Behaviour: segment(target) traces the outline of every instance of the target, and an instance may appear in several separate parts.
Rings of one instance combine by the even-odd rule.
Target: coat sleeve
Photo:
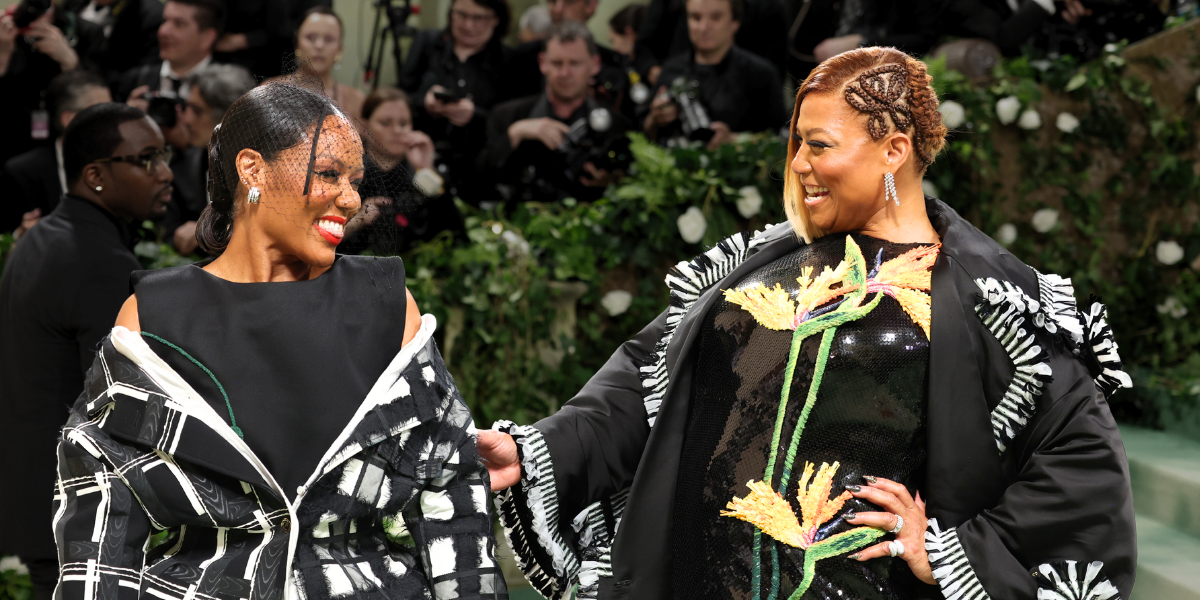
[[[152,531],[151,522],[134,495],[103,456],[99,446],[91,437],[97,431],[81,421],[76,413],[64,430],[58,449],[58,475],[53,505],[53,527],[59,555],[60,570],[57,600],[122,600],[138,598],[146,546]]]
[[[592,503],[604,501],[631,484],[650,431],[645,406],[641,370],[652,355],[665,330],[667,313],[663,313],[613,354],[601,370],[559,412],[531,426],[519,426],[502,420],[493,427],[511,434],[516,439],[521,457],[522,481],[497,495],[501,521],[521,568],[535,588],[550,599],[568,596],[581,562],[572,524],[576,516]]]
[[[1017,456],[1018,471],[997,505],[954,528],[942,528],[932,519],[925,541],[935,576],[946,598],[1039,599],[1039,587],[1056,589],[1059,582],[1079,581],[1098,595],[1065,595],[1071,598],[1130,598],[1136,563],[1134,520],[1128,465],[1119,433],[1104,396],[1097,389],[1087,368],[1064,350],[1051,355],[1053,377],[1043,398],[1050,398],[1008,450]]]

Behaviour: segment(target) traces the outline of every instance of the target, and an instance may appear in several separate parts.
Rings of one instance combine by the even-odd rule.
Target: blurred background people
[[[675,56],[665,62],[658,80],[658,92],[643,123],[646,134],[662,143],[684,136],[706,143],[710,149],[733,140],[735,134],[741,132],[775,131],[787,125],[780,76],[773,66],[765,60],[736,46],[734,40],[741,23],[743,0],[687,0],[688,33],[693,50]],[[681,111],[688,104],[698,105],[707,117],[697,118],[694,111]]]
[[[742,25],[736,36],[736,42],[739,47],[768,61],[781,73],[785,67],[787,28],[784,0],[743,0]],[[650,0],[645,17],[639,31],[639,38],[661,62],[690,49],[686,5],[685,0]],[[811,2],[795,2],[807,6]]]
[[[124,72],[152,59],[158,55],[157,31],[162,22],[163,4],[158,0],[66,0],[61,3],[62,10],[72,14],[77,20],[94,24],[102,34],[103,44],[97,56],[98,73],[109,79],[114,79]]]
[[[164,241],[170,244],[181,254],[188,255],[198,251],[198,243],[195,234],[197,219],[207,204],[208,145],[215,127],[221,122],[227,109],[237,98],[256,86],[256,81],[245,68],[235,65],[212,64],[197,71],[188,77],[189,95],[186,105],[179,118],[191,136],[190,145],[173,164],[175,192],[160,226]]]
[[[14,418],[0,419],[0,469],[23,484],[0,487],[0,552],[17,554],[28,565],[37,600],[51,599],[59,573],[50,512],[55,478],[56,442],[69,408],[84,389],[84,375],[94,359],[96,346],[108,332],[129,292],[129,275],[141,267],[133,252],[136,224],[162,216],[170,199],[172,176],[166,160],[170,153],[156,124],[138,109],[123,104],[105,103],[82,110],[71,122],[63,136],[63,154],[68,190],[58,207],[16,244],[4,267],[0,285],[0,410]]]
[[[518,22],[517,41],[523,44],[543,39],[553,23],[548,9],[544,4],[534,4],[526,9],[522,14]]]
[[[181,100],[189,96],[185,80],[188,75],[212,62],[213,47],[224,31],[226,15],[225,4],[219,0],[167,0],[163,8],[163,21],[157,32],[159,59],[129,70],[120,77],[114,88],[114,97],[144,111],[150,111],[150,102],[147,95]]]
[[[311,8],[306,11],[296,29],[295,36],[295,55],[297,59],[297,67],[319,78],[323,83],[326,94],[349,115],[357,120],[362,121],[362,106],[365,96],[361,90],[336,82],[333,75],[334,69],[340,68],[344,49],[344,28],[342,20],[329,6],[319,5]]]
[[[0,163],[40,145],[49,145],[52,141],[50,117],[41,94],[56,75],[87,65],[85,59],[95,57],[103,42],[99,28],[91,23],[79,22],[50,4],[21,2],[11,11],[0,11],[0,91],[0,141]]]
[[[470,202],[476,202],[488,193],[487,185],[472,173],[474,160],[486,138],[486,125],[493,106],[511,96],[512,91],[505,76],[510,50],[501,43],[509,24],[509,9],[505,0],[454,0],[450,5],[449,23],[445,30],[423,32],[415,38],[400,77],[400,87],[417,99],[416,128],[427,133],[432,139],[437,150],[440,169],[447,181],[452,193]]]
[[[77,113],[93,105],[113,101],[108,87],[102,78],[90,72],[75,70],[60,74],[51,81],[45,93],[55,139],[53,145],[41,146],[8,160],[4,166],[4,174],[0,181],[0,189],[5,190],[5,196],[0,201],[0,232],[15,231],[18,237],[35,224],[39,218],[50,213],[58,204],[67,187],[63,161],[63,133]]]
[[[214,45],[214,58],[217,62],[237,64],[246,68],[259,77],[272,77],[283,73],[290,44],[295,32],[289,17],[289,0],[238,0],[226,3],[227,12],[226,29]]]
[[[606,147],[618,148],[631,124],[623,116],[600,105],[589,93],[589,81],[600,71],[600,56],[591,35],[581,22],[567,20],[552,27],[538,61],[547,84],[541,93],[507,102],[496,107],[489,120],[487,144],[479,158],[479,167],[500,183],[499,195],[505,201],[555,201],[569,196],[585,202],[599,198],[607,185],[618,177],[618,173],[597,164],[588,156],[607,156]],[[593,155],[587,154],[590,149],[600,150]]]
[[[364,179],[358,191],[364,207],[347,226],[347,234],[339,246],[339,253],[358,253],[368,249],[376,254],[392,253],[406,250],[417,242],[429,240],[442,231],[452,231],[456,236],[464,233],[463,221],[454,203],[453,196],[446,192],[443,179],[434,168],[435,149],[432,139],[424,133],[413,129],[413,113],[409,97],[403,90],[385,86],[374,90],[363,103],[369,150],[366,157]]]
[[[631,4],[613,15],[609,22],[609,33],[613,49],[626,57],[627,66],[628,90],[623,111],[627,115],[633,117],[644,112],[652,96],[661,68],[655,55],[643,44],[638,41],[638,32],[646,12],[645,4]]]

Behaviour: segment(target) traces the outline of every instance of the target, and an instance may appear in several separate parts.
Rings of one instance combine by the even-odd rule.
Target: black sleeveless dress
[[[338,256],[330,269],[313,280],[293,282],[233,283],[204,271],[199,264],[133,273],[130,281],[137,297],[140,325],[147,344],[229,423],[234,419],[250,449],[259,457],[291,499],[307,480],[402,346],[407,304],[404,267],[401,258]],[[228,396],[229,407],[215,383],[200,367],[162,341],[178,346],[211,371]]]
[[[676,492],[672,559],[675,599],[753,599],[752,576],[753,524],[719,514],[731,499],[748,495],[747,481],[764,479],[793,332],[764,328],[746,309],[723,298],[715,303],[701,326],[688,423]],[[900,481],[912,490],[921,488],[926,454],[925,423],[928,382],[929,339],[893,297],[884,296],[873,312],[837,328],[818,395],[799,442],[795,469],[783,497],[789,501],[798,519],[797,484],[804,463],[839,462],[830,496],[840,494],[847,485],[864,484],[863,474]],[[919,583],[902,559],[882,558],[859,563],[840,556],[819,561],[804,599],[910,599]],[[742,289],[759,282],[772,289],[778,283],[794,299],[803,267],[835,267],[845,256],[846,234],[824,237],[747,275],[733,288]],[[804,339],[796,366],[779,451],[782,461],[812,381],[821,338],[819,334]],[[779,544],[779,598],[788,598],[802,579],[803,551]],[[891,243],[854,233],[869,270],[920,245]],[[761,598],[767,598],[772,576],[771,538],[762,534]],[[821,539],[854,528],[836,516],[820,529]],[[883,510],[862,500],[850,499],[838,513]]]

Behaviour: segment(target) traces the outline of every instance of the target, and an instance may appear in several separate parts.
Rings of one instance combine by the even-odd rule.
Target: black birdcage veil
[[[236,220],[243,211],[258,211],[270,227],[292,226],[305,229],[315,240],[336,243],[336,253],[371,252],[377,254],[394,254],[407,216],[421,210],[426,198],[412,183],[412,176],[400,157],[393,156],[367,133],[367,128],[348,115],[325,92],[321,81],[302,68],[292,74],[267,82],[244,95],[231,106],[210,141],[209,199],[218,217],[209,240],[201,230],[200,239],[210,253],[220,254]]]

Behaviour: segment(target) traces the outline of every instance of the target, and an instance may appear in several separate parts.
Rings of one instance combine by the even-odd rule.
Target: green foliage
[[[0,600],[33,600],[33,590],[29,574],[25,568],[21,573],[15,568],[10,568],[9,563],[16,557],[4,557],[5,569],[0,571]]]

